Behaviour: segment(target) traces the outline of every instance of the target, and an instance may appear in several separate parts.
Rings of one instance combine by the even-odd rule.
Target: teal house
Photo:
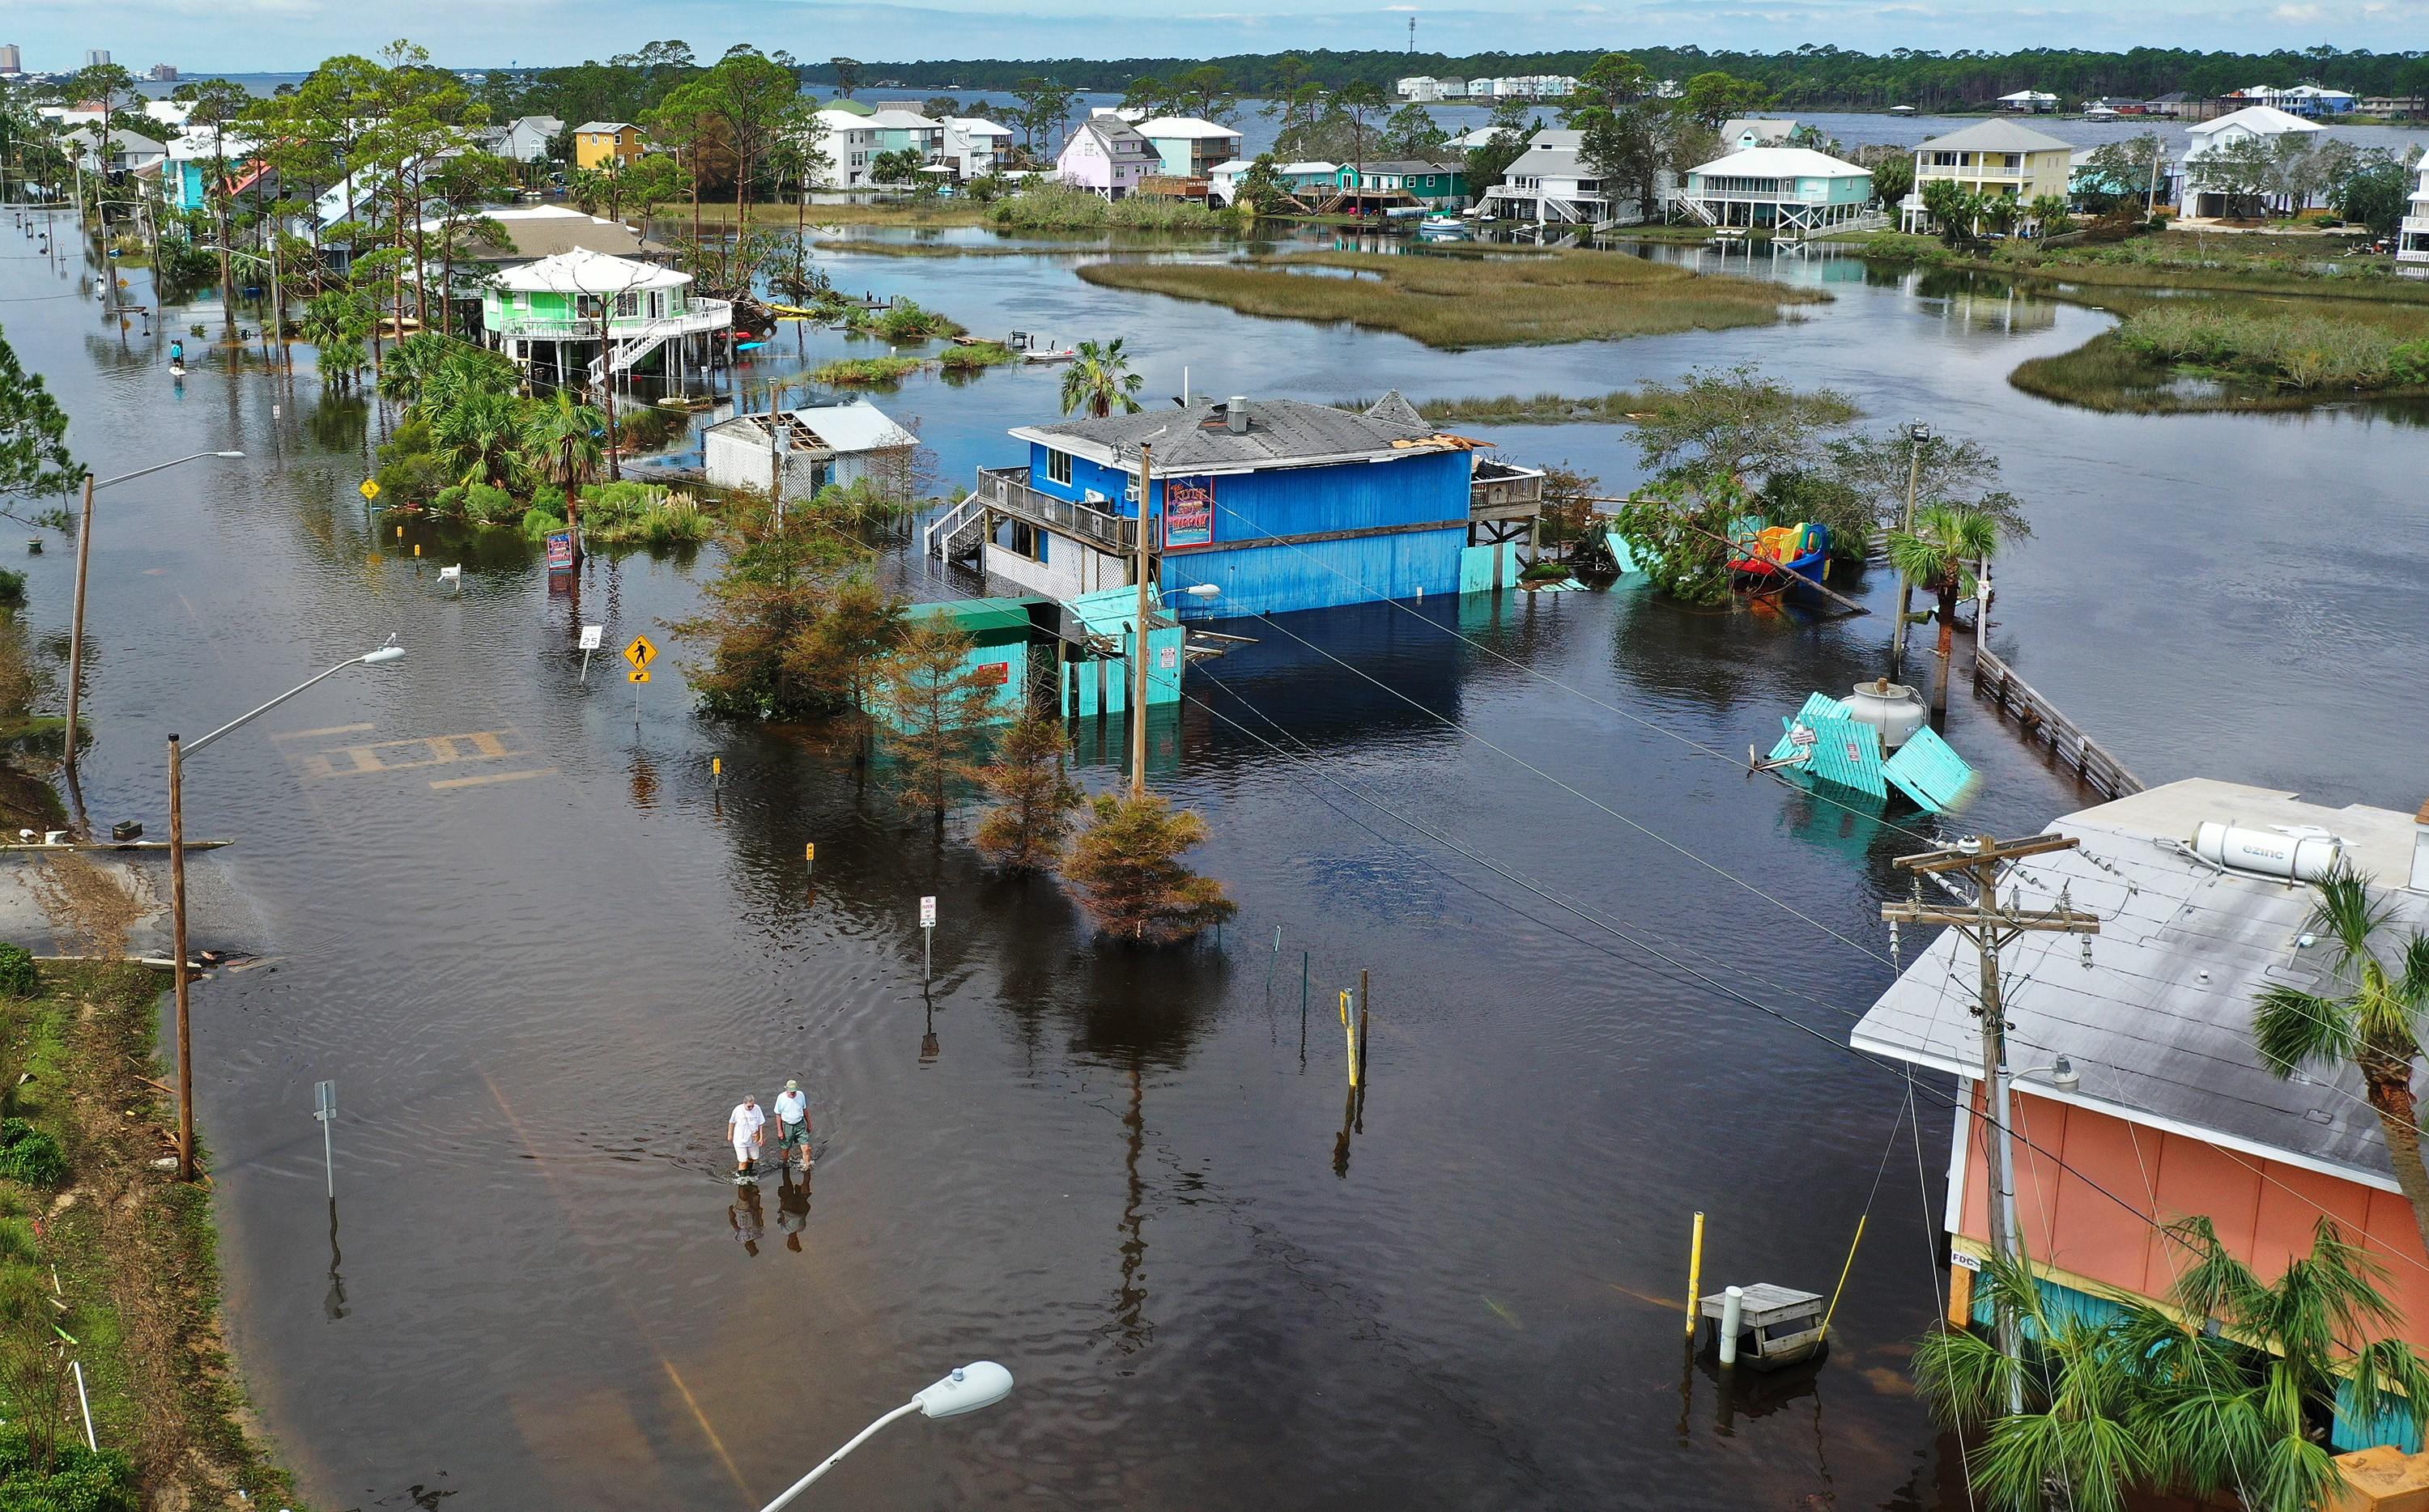
[[[486,340],[520,365],[544,367],[561,377],[580,375],[576,363],[587,363],[589,380],[636,370],[645,362],[671,375],[704,365],[733,323],[731,302],[695,295],[690,275],[648,262],[577,249],[504,271],[482,294],[482,322]]]
[[[1455,162],[1407,159],[1340,165],[1333,180],[1344,190],[1357,189],[1368,197],[1401,192],[1430,208],[1463,209],[1471,201],[1471,191],[1465,165]]]
[[[1759,228],[1784,235],[1808,234],[1884,221],[1874,204],[1873,177],[1868,170],[1808,148],[1756,146],[1693,168],[1676,203],[1682,215],[1711,226]]]

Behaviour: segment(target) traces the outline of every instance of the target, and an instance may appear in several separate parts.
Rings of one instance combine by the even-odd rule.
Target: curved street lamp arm
[[[190,757],[222,736],[228,733],[331,676],[367,661],[366,656],[356,655],[341,662],[202,736],[182,746],[183,755]]]
[[[825,1474],[838,1462],[890,1423],[920,1409],[920,1404],[915,1399],[884,1414],[846,1443],[768,1505],[762,1512],[778,1512],[793,1501],[795,1497]]]
[[[190,462],[213,457],[241,457],[242,452],[222,451],[198,453],[148,467],[103,480],[96,480],[92,486],[96,490]]]

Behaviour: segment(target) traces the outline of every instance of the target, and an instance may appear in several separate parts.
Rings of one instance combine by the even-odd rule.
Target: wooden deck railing
[[[1973,666],[1973,683],[1977,697],[1987,698],[2000,714],[2015,716],[2028,741],[2044,740],[2058,765],[2072,769],[2080,781],[2111,799],[2142,791],[2145,783],[1992,653],[1977,646]]]

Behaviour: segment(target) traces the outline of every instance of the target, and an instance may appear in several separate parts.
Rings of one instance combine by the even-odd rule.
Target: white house
[[[774,414],[742,414],[707,427],[703,434],[704,473],[713,485],[771,490],[781,457],[784,498],[805,501],[829,485],[848,486],[866,478],[887,489],[907,488],[909,464],[919,439],[864,399],[829,395]]]
[[[1692,169],[1675,205],[1691,218],[1708,225],[1766,227],[1784,237],[1881,222],[1884,219],[1874,207],[1871,171],[1808,148],[1767,146],[1742,150]]]
[[[2326,129],[2316,123],[2269,106],[2253,106],[2187,127],[2192,140],[2182,160],[2185,214],[2196,217],[2226,216],[2245,207],[2254,196],[2206,183],[2203,159],[2239,141],[2256,139],[2273,149],[2279,138],[2312,136]]]
[[[567,124],[559,118],[544,115],[529,115],[516,119],[497,130],[497,144],[492,149],[497,155],[522,163],[537,163],[547,159],[550,140],[565,132]]]
[[[2401,262],[2429,263],[2429,158],[2419,166],[2419,178],[2409,200],[2410,212],[2402,219],[2396,257]]]
[[[1615,221],[1621,223],[1641,223],[1646,216],[1635,198],[1617,198],[1607,192],[1601,174],[1582,158],[1582,131],[1563,128],[1547,128],[1535,134],[1523,153],[1510,164],[1501,181],[1485,191],[1484,202],[1490,214],[1497,218],[1589,224]]]
[[[2256,86],[2238,90],[2226,97],[2248,105],[2271,107],[2300,116],[2334,115],[2353,112],[2359,103],[2352,92],[2323,88],[2313,84],[2301,84],[2283,89],[2267,86]]]
[[[1244,140],[1239,130],[1201,118],[1161,116],[1138,122],[1133,128],[1153,149],[1159,164],[1155,172],[1167,176],[1190,178],[1205,177],[1214,166],[1240,155]]]
[[[985,176],[996,171],[1015,134],[1010,129],[980,117],[945,117],[939,122],[944,130],[942,160],[953,169],[955,178],[964,181]]]
[[[1717,134],[1724,152],[1788,145],[1796,128],[1796,121],[1761,118],[1733,118],[1723,123]]]
[[[1543,100],[1562,100],[1578,92],[1577,77],[1564,75],[1537,74],[1533,75],[1502,76],[1470,81],[1470,94],[1488,94],[1494,99],[1521,98]]]
[[[1998,103],[2007,110],[2024,113],[2050,113],[2057,109],[2059,98],[2052,93],[2028,90],[2023,90],[2000,97]]]

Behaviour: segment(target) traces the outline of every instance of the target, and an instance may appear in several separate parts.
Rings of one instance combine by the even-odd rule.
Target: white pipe
[[[1737,1360],[1739,1334],[1742,1326],[1743,1290],[1731,1285],[1725,1290],[1723,1314],[1720,1326],[1719,1363],[1725,1366],[1733,1365]]]
[[[82,1411],[89,1450],[97,1453],[97,1443],[85,1386],[80,1361],[74,1361],[72,1365],[77,1388],[80,1407]]]
[[[839,1461],[891,1422],[919,1409],[919,1404],[913,1400],[881,1417],[838,1449],[825,1460],[764,1508],[762,1512],[777,1512],[793,1501],[796,1496],[822,1476]]]

